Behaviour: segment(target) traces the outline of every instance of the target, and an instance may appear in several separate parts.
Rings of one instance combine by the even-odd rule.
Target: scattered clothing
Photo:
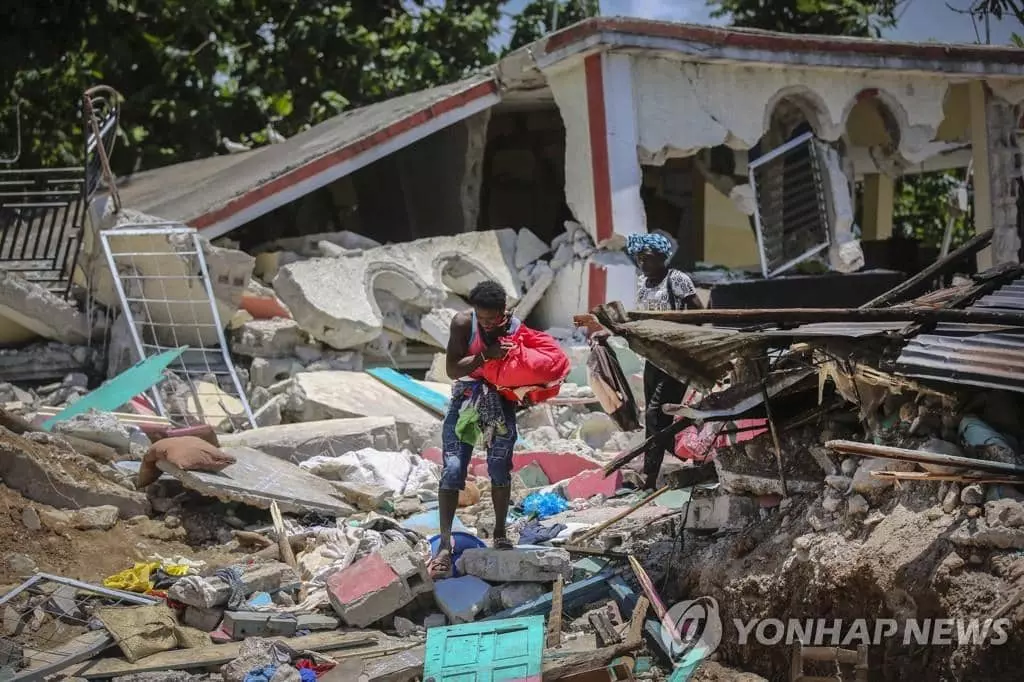
[[[486,446],[488,473],[493,486],[511,486],[512,456],[518,436],[516,425],[515,404],[501,396],[482,381],[457,381],[454,386],[449,408],[442,429],[442,471],[440,485],[441,490],[463,490],[474,448],[478,442]],[[463,408],[475,410],[476,414],[471,413],[463,418]],[[479,429],[479,439],[473,440],[474,429]],[[474,403],[471,399],[475,393],[478,397]],[[499,410],[500,420],[495,414],[495,410]],[[480,400],[481,395],[488,396]]]
[[[529,515],[534,515],[539,519],[543,519],[565,511],[569,508],[569,504],[562,496],[555,493],[538,493],[531,493],[522,503],[522,507],[525,513]]]
[[[453,387],[453,402],[455,394],[461,394],[463,398],[455,429],[460,441],[468,445],[490,447],[496,436],[505,436],[509,431],[502,396],[483,381],[457,381]]]
[[[613,420],[620,429],[627,432],[636,430],[640,428],[639,410],[631,388],[614,351],[607,343],[607,338],[599,336],[590,340],[591,352],[587,362],[588,382],[603,409]]]
[[[558,523],[548,526],[542,526],[538,519],[532,520],[520,530],[519,539],[519,544],[530,545],[537,545],[554,539],[563,531],[568,527],[564,524]]]
[[[243,572],[238,566],[233,566],[217,570],[214,575],[221,579],[231,587],[231,591],[227,605],[228,609],[236,610],[241,608],[244,605],[246,597],[246,588],[242,578]]]
[[[127,569],[107,578],[103,582],[104,587],[130,592],[145,593],[155,589],[166,589],[172,585],[179,579],[188,574],[190,567],[186,565],[174,564],[163,564],[159,562],[149,562],[147,563],[136,563],[131,569]]]

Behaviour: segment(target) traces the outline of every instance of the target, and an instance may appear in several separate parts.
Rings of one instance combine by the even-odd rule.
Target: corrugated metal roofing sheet
[[[1009,328],[990,325],[955,324],[940,324],[933,333],[919,335],[910,341],[901,353],[896,363],[896,373],[909,377],[1019,392],[1024,393],[1024,328]],[[1019,311],[1024,318],[1024,279],[1019,279],[978,300],[970,309]]]

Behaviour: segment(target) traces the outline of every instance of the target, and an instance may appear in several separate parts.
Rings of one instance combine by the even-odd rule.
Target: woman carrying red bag
[[[511,492],[512,455],[517,439],[516,410],[524,405],[551,397],[570,370],[569,360],[550,336],[526,327],[507,311],[507,295],[499,283],[488,280],[474,286],[467,299],[473,309],[453,317],[446,353],[446,372],[454,382],[451,400],[442,431],[443,466],[439,489],[440,543],[429,567],[434,578],[448,577],[452,570],[451,531],[460,493],[464,486],[474,447],[479,442],[486,447],[488,472],[491,482],[491,496],[495,513],[494,548],[512,549],[505,527]]]

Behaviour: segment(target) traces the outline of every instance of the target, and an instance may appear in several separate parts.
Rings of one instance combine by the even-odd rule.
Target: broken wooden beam
[[[951,455],[947,455],[873,444],[841,440],[833,440],[825,443],[825,447],[834,451],[863,457],[873,457],[918,463],[933,464],[1011,475],[1024,475],[1024,466]]]
[[[991,241],[993,234],[991,229],[974,237],[957,249],[945,257],[938,260],[901,284],[862,305],[861,309],[872,309],[901,302],[911,297],[920,288],[926,287],[931,280],[938,276],[943,275],[956,266],[966,258],[972,256],[986,247]]]
[[[590,529],[578,538],[571,540],[575,544],[582,543],[597,535],[609,527],[632,514],[672,488],[669,486],[665,486],[649,495],[611,518]]]
[[[1013,327],[1024,327],[1024,316],[1021,312],[991,309],[953,309],[922,307],[856,308],[814,309],[810,308],[750,309],[713,309],[654,312],[639,311],[628,313],[632,320],[658,320],[691,325],[711,324],[730,325],[740,325],[766,323],[781,325],[795,325],[821,323],[896,322],[980,324]]]

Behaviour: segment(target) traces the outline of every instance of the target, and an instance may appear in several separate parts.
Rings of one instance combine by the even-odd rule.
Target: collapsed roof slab
[[[207,238],[214,239],[305,195],[443,129],[487,109],[499,102],[498,85],[491,74],[481,74],[452,84],[413,93],[343,113],[281,143],[262,147],[257,150],[180,164],[136,174],[118,189],[123,205],[199,228]]]
[[[376,298],[376,290],[383,290],[402,301],[425,310],[442,306],[450,291],[464,297],[479,280],[493,279],[503,286],[512,304],[519,299],[520,284],[514,262],[517,239],[514,229],[464,233],[448,237],[429,238],[409,243],[389,245],[335,258],[316,258],[289,264],[281,268],[274,280],[274,290],[302,328],[315,338],[337,349],[355,348],[376,339],[384,329],[384,318]]]

